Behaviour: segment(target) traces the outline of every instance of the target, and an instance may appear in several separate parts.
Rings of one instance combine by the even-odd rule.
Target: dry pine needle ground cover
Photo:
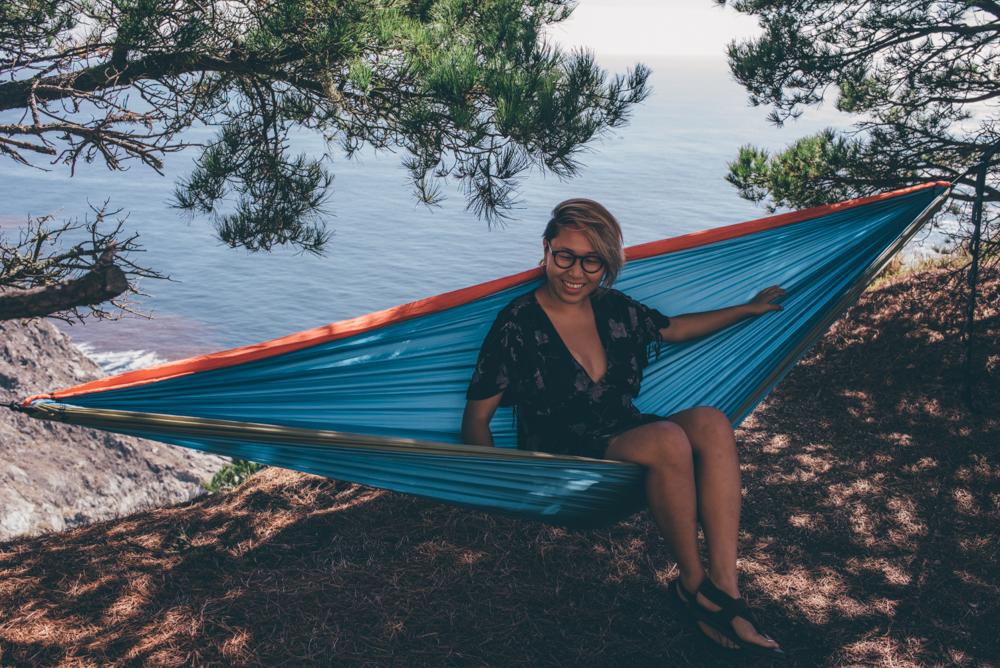
[[[669,554],[645,513],[606,530],[579,532],[492,517],[358,486],[269,469],[235,491],[69,531],[0,543],[0,666],[549,666],[714,666],[726,663],[670,604],[665,585],[676,575]],[[1000,513],[1000,284],[986,285],[979,329],[979,414],[970,416],[958,400],[958,315],[947,293],[929,299],[910,276],[867,293],[740,429],[745,493],[741,570],[744,591],[798,666],[1000,666],[998,537]]]

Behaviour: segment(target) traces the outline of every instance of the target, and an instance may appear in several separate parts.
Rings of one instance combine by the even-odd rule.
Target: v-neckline
[[[587,369],[577,358],[565,343],[558,330],[534,292],[532,290],[531,295],[542,314],[545,321],[559,343],[576,365],[582,371],[592,385],[598,385],[607,378],[611,365],[607,342],[608,338],[602,328],[598,325],[596,309],[593,299],[591,299],[592,314],[594,318],[594,322],[598,335],[600,341],[605,353],[605,371],[603,375],[596,380],[592,377]]]

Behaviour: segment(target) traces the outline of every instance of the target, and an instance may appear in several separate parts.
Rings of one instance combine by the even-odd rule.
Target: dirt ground
[[[0,543],[0,666],[671,666],[764,665],[772,662],[723,658],[672,605],[665,585],[677,575],[670,555],[645,512],[607,530],[573,531],[494,517],[358,486],[270,468],[237,490],[77,529]],[[743,591],[798,667],[1000,666],[1000,544],[1000,283],[985,286],[977,333],[977,413],[971,414],[959,399],[960,319],[953,295],[925,287],[943,280],[939,273],[897,279],[867,293],[738,430],[744,473],[744,513],[740,566]]]

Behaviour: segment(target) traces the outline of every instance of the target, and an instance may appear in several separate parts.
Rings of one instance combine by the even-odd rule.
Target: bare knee
[[[672,415],[669,419],[685,427],[691,427],[699,429],[719,429],[732,431],[731,423],[724,412],[714,406],[696,406]]]
[[[687,466],[693,457],[692,445],[685,431],[675,423],[667,421],[661,421],[647,425],[650,434],[647,449],[648,456],[650,460],[650,466],[677,465]]]
[[[661,421],[635,428],[621,435],[613,441],[607,452],[608,458],[629,461],[653,468],[676,465],[689,466],[693,458],[692,445],[684,429],[675,423],[666,421]]]
[[[735,450],[735,439],[733,429],[728,417],[719,409],[709,406],[697,406],[671,416],[670,420],[675,422],[681,427],[688,437],[696,454],[702,455],[721,452],[727,452]]]

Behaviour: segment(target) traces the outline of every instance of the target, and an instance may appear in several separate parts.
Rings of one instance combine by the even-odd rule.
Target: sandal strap
[[[696,598],[697,594],[688,591],[679,578],[676,579],[676,586],[683,599],[681,601],[688,605],[696,605]]]
[[[709,579],[705,578],[698,590],[705,598],[721,608],[721,610],[713,612],[706,611],[721,622],[729,625],[735,617],[739,617],[745,619],[760,633],[759,626],[745,598],[733,598],[714,585]]]

